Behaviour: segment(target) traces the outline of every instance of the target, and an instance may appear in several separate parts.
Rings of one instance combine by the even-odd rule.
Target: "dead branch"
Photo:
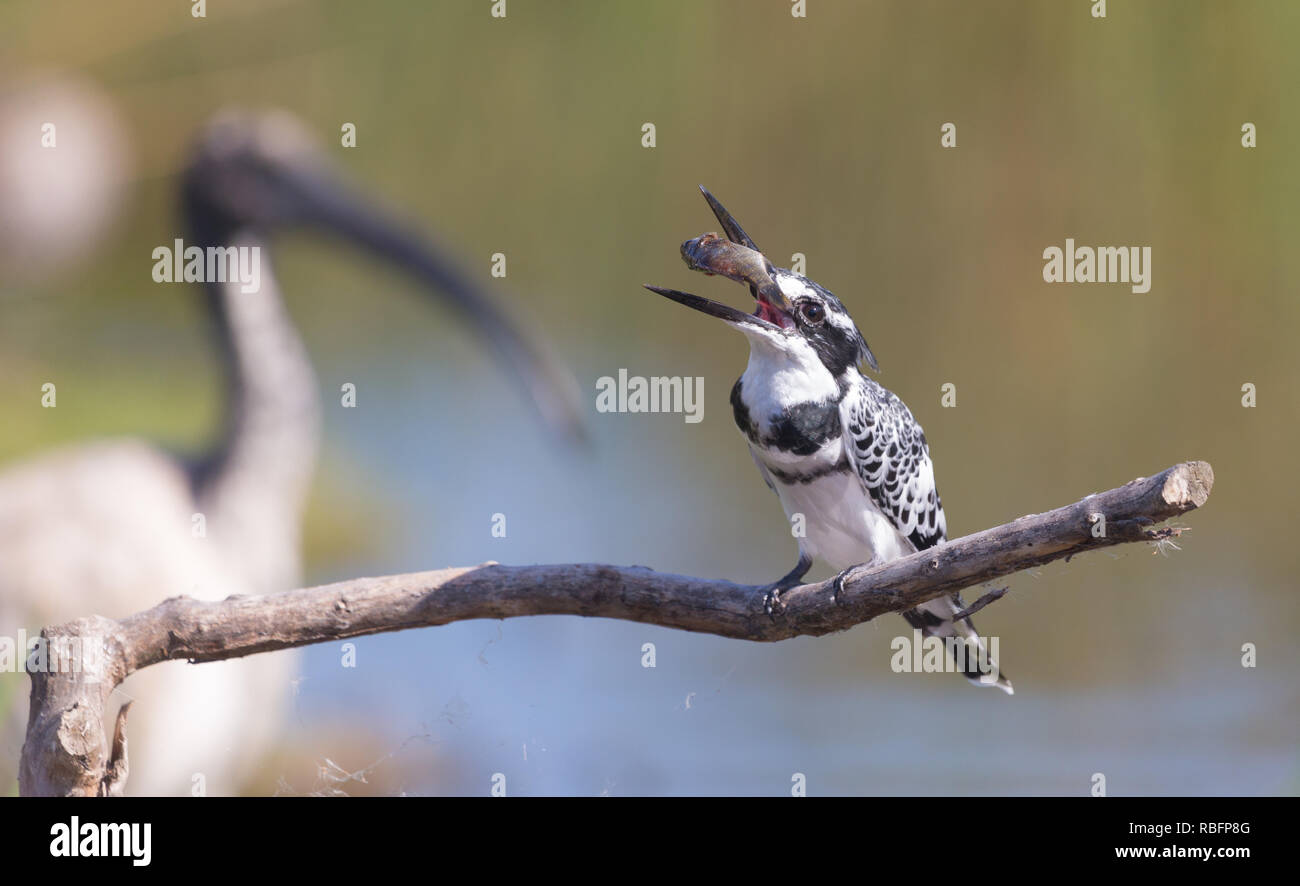
[[[1214,482],[1209,463],[1188,462],[1052,511],[1027,516],[882,565],[862,566],[848,572],[837,596],[830,580],[788,590],[776,615],[765,614],[762,590],[751,586],[655,572],[647,568],[584,564],[505,566],[495,564],[353,580],[259,597],[231,597],[219,603],[174,597],[147,611],[119,620],[96,616],[45,629],[41,634],[49,647],[78,646],[86,666],[33,671],[29,721],[20,767],[20,790],[23,795],[109,795],[121,792],[127,771],[124,712],[117,717],[111,752],[104,731],[105,708],[111,691],[134,671],[168,660],[207,662],[346,638],[472,619],[557,614],[623,619],[756,641],[771,641],[843,630],[886,613],[898,612],[935,597],[1092,549],[1130,542],[1158,542],[1182,530],[1153,528],[1155,524],[1205,504]],[[987,594],[972,610],[997,598]]]

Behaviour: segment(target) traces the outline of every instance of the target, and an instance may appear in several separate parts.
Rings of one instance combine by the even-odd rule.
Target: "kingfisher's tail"
[[[946,644],[948,651],[969,681],[980,686],[996,686],[1011,696],[1014,692],[1011,681],[1002,673],[997,662],[989,653],[986,642],[979,634],[969,617],[955,622],[952,617],[966,608],[959,595],[954,594],[928,601],[901,613],[912,627],[921,630],[925,637],[952,638],[963,642]]]

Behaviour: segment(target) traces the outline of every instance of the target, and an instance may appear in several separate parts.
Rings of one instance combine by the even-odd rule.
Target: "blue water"
[[[883,619],[834,637],[756,644],[609,620],[541,617],[464,623],[358,640],[356,669],[341,668],[336,645],[307,649],[294,726],[308,736],[317,722],[364,723],[392,755],[383,762],[405,793],[486,794],[494,773],[503,773],[511,794],[786,794],[796,772],[806,776],[809,794],[1088,794],[1094,773],[1105,774],[1109,794],[1264,794],[1297,792],[1297,688],[1284,670],[1242,670],[1232,655],[1191,658],[1172,668],[1139,668],[1126,679],[1060,680],[1025,654],[1016,662],[1017,696],[972,688],[954,675],[895,675],[888,668],[890,637],[902,632],[902,620]],[[703,431],[666,416],[594,416],[595,454],[582,457],[541,445],[528,413],[497,408],[512,395],[505,382],[487,381],[476,397],[399,373],[385,378],[361,415],[332,415],[326,430],[336,452],[365,466],[402,529],[383,557],[352,564],[351,574],[409,571],[494,560],[515,563],[597,560],[757,582],[783,572],[794,552],[776,502],[769,499],[736,439],[720,454]],[[491,514],[506,514],[507,538],[491,538]],[[642,644],[656,644],[656,668],[642,668]],[[712,390],[709,408],[725,402],[725,390]]]

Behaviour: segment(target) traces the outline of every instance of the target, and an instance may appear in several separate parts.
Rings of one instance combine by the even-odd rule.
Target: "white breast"
[[[776,413],[787,406],[814,400],[830,400],[840,396],[836,381],[807,342],[793,336],[778,344],[759,333],[747,334],[750,342],[749,360],[742,378],[742,396],[754,419]]]
[[[840,472],[826,475],[806,483],[785,484],[774,478],[773,482],[784,510],[793,527],[795,514],[802,514],[806,537],[798,539],[802,551],[822,561],[837,571],[876,559],[887,561],[912,553],[911,545],[895,530],[891,522],[873,503],[856,474]]]
[[[835,437],[813,454],[801,455],[750,446],[756,461],[765,468],[793,528],[796,513],[803,515],[804,537],[798,539],[800,550],[838,570],[876,559],[887,560],[912,553],[912,548],[874,504],[853,469],[832,472],[806,483],[783,483],[778,475],[807,475],[829,469],[845,461],[843,437]],[[834,400],[840,393],[834,376],[827,370],[811,347],[802,340],[775,342],[763,334],[746,334],[750,341],[750,358],[741,382],[741,397],[763,436],[770,430],[768,419],[789,406],[815,400]]]

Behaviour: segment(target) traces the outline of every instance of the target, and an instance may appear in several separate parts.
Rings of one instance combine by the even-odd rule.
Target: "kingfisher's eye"
[[[800,306],[800,312],[803,318],[808,322],[812,324],[820,324],[825,318],[825,310],[823,306],[813,301],[803,301]]]

